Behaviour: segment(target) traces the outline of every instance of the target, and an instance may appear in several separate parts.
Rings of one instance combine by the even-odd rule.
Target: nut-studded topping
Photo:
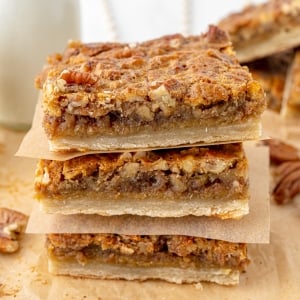
[[[4,208],[0,208],[0,252],[7,253],[13,253],[19,249],[19,236],[24,230],[27,223],[28,217],[22,213],[10,209]]]

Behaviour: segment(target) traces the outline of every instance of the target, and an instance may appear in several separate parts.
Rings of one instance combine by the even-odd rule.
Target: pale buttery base
[[[175,130],[165,129],[165,130],[134,134],[127,136],[112,136],[74,137],[56,138],[49,141],[49,146],[51,151],[61,151],[74,150],[76,149],[81,151],[90,150],[96,150],[105,151],[130,149],[163,148],[182,145],[189,145],[198,143],[205,144],[216,144],[222,142],[231,142],[258,139],[261,135],[261,124],[260,119],[252,119],[240,124],[234,124],[221,126],[215,126],[196,128],[176,128]]]
[[[151,279],[157,279],[179,284],[184,283],[197,283],[203,281],[213,282],[224,285],[235,285],[239,283],[239,271],[226,268],[190,268],[168,267],[137,267],[122,265],[107,264],[98,262],[92,260],[84,265],[79,264],[77,261],[68,259],[68,261],[57,259],[53,256],[48,258],[48,268],[49,272],[55,275],[67,275],[77,277],[82,277],[104,279],[115,279],[136,280],[143,281]]]
[[[200,199],[196,198],[183,201],[175,199],[144,199],[139,201],[131,198],[119,200],[114,200],[102,198],[101,200],[88,197],[89,198],[68,199],[60,200],[45,198],[40,200],[41,210],[47,213],[72,214],[82,213],[87,214],[96,214],[108,216],[128,214],[135,215],[141,215],[153,217],[180,217],[188,215],[203,216],[213,216],[225,219],[229,218],[238,219],[248,214],[249,212],[248,198],[232,200],[214,199]]]
[[[242,42],[240,46],[237,45],[235,48],[237,55],[237,57],[241,63],[252,61],[256,59],[268,56],[272,54],[280,52],[294,47],[300,45],[300,26],[294,28],[289,28],[288,30],[282,29],[277,31],[271,36],[267,38],[263,37],[262,39],[255,42],[251,41],[247,42]]]

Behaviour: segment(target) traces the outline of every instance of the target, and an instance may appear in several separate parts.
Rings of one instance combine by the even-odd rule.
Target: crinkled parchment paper
[[[128,215],[112,217],[106,217],[95,215],[65,215],[45,214],[35,210],[31,215],[27,229],[27,233],[108,233],[131,234],[175,234],[197,236],[208,238],[219,239],[234,242],[261,243],[269,243],[269,168],[268,159],[269,155],[267,147],[256,147],[249,144],[245,149],[249,161],[250,181],[250,214],[239,220],[221,220],[216,218],[191,216],[176,218],[157,218],[134,216]]]
[[[300,291],[300,242],[299,237],[300,215],[300,204],[299,200],[284,206],[278,206],[272,202],[270,207],[271,213],[271,235],[270,244],[249,244],[249,254],[252,262],[245,273],[241,275],[239,287],[227,287],[204,283],[197,285],[179,285],[156,281],[142,282],[144,283],[107,280],[78,279],[67,277],[53,276],[48,273],[44,245],[44,235],[32,234],[23,235],[20,252],[12,255],[0,255],[0,297],[5,300],[16,299],[41,300],[64,299],[120,300],[149,299],[183,300],[204,299],[249,299],[253,300],[268,299],[299,299]],[[5,132],[7,136],[5,149],[0,153],[0,205],[17,209],[28,214],[32,209],[34,204],[33,195],[33,183],[36,160],[21,158],[13,156],[22,138],[20,134]]]

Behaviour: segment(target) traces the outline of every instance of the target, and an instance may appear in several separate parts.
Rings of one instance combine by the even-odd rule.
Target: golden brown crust
[[[130,265],[148,267],[151,261],[151,266],[157,265],[166,266],[172,266],[180,261],[181,267],[188,267],[194,264],[197,268],[206,267],[216,267],[220,268],[224,267],[244,271],[248,263],[246,243],[234,243],[218,240],[176,235],[177,236],[168,235],[150,236],[108,234],[48,234],[47,239],[48,251],[53,255],[62,259],[66,259],[76,257],[79,263],[85,263],[86,260],[101,258],[106,262],[122,264],[122,260],[118,262],[118,258],[122,258],[124,263]]]
[[[262,89],[258,83],[253,80],[246,67],[241,67],[235,57],[226,34],[215,27],[210,27],[209,32],[203,36],[184,37],[180,35],[167,36],[133,46],[125,44],[87,44],[71,43],[65,53],[50,60],[50,66],[38,80],[38,86],[43,88],[44,126],[49,137],[70,136],[91,136],[99,134],[108,134],[126,135],[141,130],[158,129],[168,123],[192,126],[199,121],[222,119],[222,122],[239,122],[252,117],[257,118],[263,110],[265,102]],[[229,118],[221,118],[222,114],[230,115]],[[220,108],[213,110],[214,105]],[[230,113],[235,109],[237,114]]]

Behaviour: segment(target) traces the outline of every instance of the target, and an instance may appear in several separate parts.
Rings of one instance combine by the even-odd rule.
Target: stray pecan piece
[[[71,71],[65,70],[61,73],[60,78],[64,80],[65,80],[67,84],[72,84],[85,85],[89,84],[91,85],[95,84],[97,80],[96,76],[91,74],[92,73],[87,72]]]
[[[300,153],[298,149],[297,148],[276,139],[270,139],[268,140],[264,140],[263,143],[268,146],[269,146],[270,152],[270,158],[272,163],[279,164],[283,162],[290,161],[295,161],[300,160]]]
[[[275,200],[277,204],[284,204],[290,202],[296,195],[300,193],[300,160],[297,161],[285,162],[278,166],[275,171],[275,175],[277,179],[275,187],[273,191],[274,200]]]
[[[22,213],[11,209],[5,208],[0,208],[0,252],[5,253],[11,253],[16,252],[19,248],[19,241],[20,235],[25,229],[28,219],[28,217]]]
[[[272,163],[276,165],[273,175],[274,175],[275,184],[274,188],[272,192],[274,201],[278,204],[285,204],[291,202],[297,194],[300,194],[300,152],[297,148],[277,139],[264,140],[262,144],[269,146],[270,152],[270,159]]]

